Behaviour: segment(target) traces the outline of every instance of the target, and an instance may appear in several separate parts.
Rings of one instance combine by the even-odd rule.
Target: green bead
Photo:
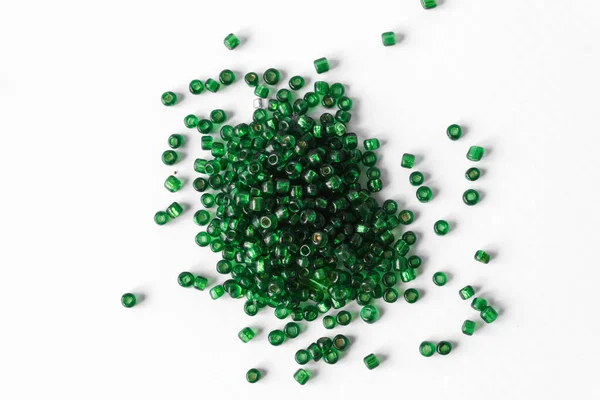
[[[371,151],[365,151],[367,152],[363,153],[362,162],[365,166],[369,167],[373,167],[376,163],[377,161],[377,157],[375,153]]]
[[[444,236],[449,232],[450,228],[450,227],[447,221],[443,220],[439,220],[435,222],[434,227],[434,232],[439,236]]]
[[[343,96],[345,92],[345,87],[340,83],[335,83],[330,86],[329,93],[333,98],[337,99]]]
[[[343,96],[338,99],[338,100],[337,104],[339,109],[343,111],[347,111],[351,110],[353,106],[353,102],[352,101],[349,97]]]
[[[399,296],[398,292],[396,289],[392,288],[388,288],[384,291],[383,296],[383,300],[388,303],[393,303],[397,301]]]
[[[339,334],[335,336],[333,340],[333,344],[334,348],[340,351],[344,351],[348,348],[350,344],[350,340],[345,336],[341,334]]]
[[[207,225],[210,221],[210,214],[205,210],[198,210],[194,215],[194,222],[198,225],[203,226]]]
[[[187,272],[181,272],[178,276],[178,284],[183,287],[187,288],[192,286],[194,282],[195,278],[193,274],[189,272],[185,271]]]
[[[464,192],[463,197],[463,202],[467,205],[471,206],[476,205],[479,201],[480,196],[478,192],[473,189],[469,189]]]
[[[225,292],[225,291],[222,285],[217,285],[210,289],[209,293],[212,299],[215,300],[221,297],[222,297]]]
[[[435,353],[436,349],[434,344],[428,341],[423,341],[419,346],[419,353],[425,357],[430,357]]]
[[[212,194],[208,193],[204,193],[201,197],[201,201],[205,208],[212,208],[215,204],[215,198]]]
[[[472,297],[475,293],[475,291],[472,286],[468,285],[463,288],[459,290],[459,294],[461,298],[461,299],[466,300]]]
[[[377,139],[367,139],[365,140],[364,141],[364,146],[366,150],[375,150],[379,148],[380,146],[380,141]]]
[[[336,327],[337,325],[337,319],[332,316],[325,316],[323,319],[323,324],[326,329],[332,329]]]
[[[157,225],[165,225],[171,219],[168,213],[164,211],[158,211],[154,216],[154,220]]]
[[[266,83],[270,85],[275,85],[279,83],[280,79],[280,73],[277,69],[273,68],[268,68],[263,75],[263,78]]]
[[[383,285],[387,287],[391,287],[395,285],[397,283],[397,279],[395,274],[392,272],[386,272],[382,277],[382,281]]]
[[[318,95],[313,92],[308,92],[304,95],[304,99],[308,104],[311,109],[319,104],[319,99]]]
[[[490,306],[488,306],[481,310],[481,318],[488,324],[493,322],[497,319],[498,315],[497,311]]]
[[[224,42],[225,47],[226,47],[230,50],[232,50],[236,48],[240,43],[239,37],[238,39],[237,36],[232,33],[230,33],[225,37]]]
[[[483,148],[479,146],[471,146],[468,151],[467,155],[467,159],[471,161],[477,162],[481,160],[484,154],[484,148]]]
[[[325,363],[330,364],[335,364],[338,362],[339,358],[339,354],[337,349],[331,348],[325,352],[323,356],[323,359]]]
[[[253,368],[249,370],[248,370],[246,374],[246,378],[249,383],[255,383],[259,380],[260,380],[262,375],[260,371],[260,370]]]
[[[305,81],[303,77],[297,75],[292,77],[289,81],[289,85],[292,90],[298,90],[305,86]]]
[[[417,289],[412,288],[408,288],[410,289],[405,290],[404,295],[403,295],[406,302],[410,304],[412,304],[419,300],[420,295]]]
[[[455,141],[461,138],[462,134],[462,129],[459,125],[455,124],[451,124],[447,129],[447,135],[451,140]]]
[[[197,127],[199,119],[198,118],[198,117],[192,114],[185,116],[184,119],[184,125],[188,128],[192,129]]]
[[[184,143],[184,136],[179,134],[173,134],[169,136],[168,141],[169,146],[173,149],[176,149],[181,147]]]
[[[250,72],[245,75],[244,79],[247,85],[251,87],[255,87],[257,86],[259,82],[259,78],[257,74],[253,72]]]
[[[414,220],[414,214],[412,211],[408,210],[402,210],[399,214],[400,223],[404,225],[407,225],[411,224]]]
[[[284,327],[284,332],[287,337],[292,339],[298,337],[299,333],[300,335],[301,329],[300,327],[297,323],[293,322],[288,322]]]
[[[178,160],[178,155],[175,151],[171,150],[167,150],[162,153],[162,162],[166,165],[174,165]]]
[[[269,333],[268,338],[269,343],[274,346],[278,346],[282,344],[285,340],[285,335],[283,331],[279,330],[274,330]]]
[[[435,285],[439,286],[443,286],[445,285],[447,281],[447,277],[445,273],[441,272],[436,272],[433,276],[433,278],[432,278]]]
[[[326,352],[333,347],[333,341],[328,337],[322,337],[317,340],[317,343],[321,349],[323,353],[324,356]]]
[[[131,308],[135,306],[137,302],[136,296],[134,294],[130,293],[126,293],[122,295],[121,300],[122,305],[126,308]]]
[[[371,370],[379,366],[380,363],[378,358],[373,354],[370,354],[363,358],[364,363],[369,370]]]
[[[311,357],[313,361],[318,362],[322,357],[322,350],[320,346],[316,343],[315,344],[314,342],[309,345],[307,349],[311,355]]]
[[[162,94],[161,99],[163,105],[168,106],[172,106],[176,104],[177,102],[177,97],[175,93],[169,91]]]
[[[321,103],[323,107],[328,108],[332,108],[336,105],[336,101],[334,97],[330,95],[327,95],[323,96]]]
[[[305,370],[301,368],[295,372],[293,376],[296,381],[301,385],[304,385],[308,381],[310,377],[309,373]]]
[[[183,211],[183,207],[177,202],[173,202],[166,210],[167,214],[173,219],[179,216]]]
[[[212,136],[202,136],[201,139],[201,146],[202,150],[212,150],[214,142],[214,140]]]
[[[205,86],[207,90],[213,93],[214,93],[218,92],[220,88],[220,84],[218,82],[211,78],[210,78],[205,82]]]
[[[276,97],[279,102],[287,102],[289,103],[292,99],[292,94],[290,90],[283,88],[276,92]],[[279,109],[281,113],[281,105],[282,104],[278,105],[278,109]]]
[[[437,5],[436,0],[421,0],[422,5],[424,9],[431,9],[436,7]]]
[[[396,44],[396,36],[394,32],[385,32],[381,34],[382,40],[382,42],[384,46],[392,46]]]
[[[467,170],[465,174],[466,179],[470,181],[474,181],[478,180],[481,174],[480,170],[478,168],[474,167],[472,167]]]
[[[192,186],[193,186],[196,191],[201,192],[205,191],[207,189],[208,185],[208,183],[206,179],[202,178],[196,178],[193,182]]]
[[[441,355],[446,355],[450,353],[452,349],[452,345],[450,342],[444,341],[442,341],[438,343],[437,348],[437,353]]]
[[[470,320],[465,320],[463,323],[462,327],[461,329],[463,334],[470,336],[472,336],[476,328],[476,323]]]
[[[409,168],[407,169],[413,168],[415,161],[415,156],[411,154],[407,153],[404,153],[401,160],[401,166],[404,168]]]
[[[360,314],[361,319],[365,322],[371,324],[375,322],[376,322],[379,317],[379,312],[377,308],[371,305],[366,305],[361,309]]]
[[[329,65],[327,58],[323,57],[315,60],[314,63],[315,68],[317,73],[320,74],[329,71],[330,66]]]
[[[198,95],[204,92],[205,88],[205,86],[203,82],[199,80],[195,79],[197,80],[192,80],[189,85],[189,90],[192,94],[197,95]]]
[[[427,186],[422,186],[418,188],[416,192],[416,196],[419,201],[423,203],[429,202],[432,198],[433,194],[431,189]]]
[[[211,243],[212,239],[210,235],[206,232],[201,232],[196,235],[195,240],[198,246],[203,247],[209,246]]]
[[[340,311],[337,315],[336,319],[337,319],[338,324],[344,326],[348,325],[350,323],[352,319],[352,315],[347,311]]]
[[[217,123],[219,124],[225,122],[225,121],[227,117],[226,113],[222,110],[220,109],[216,109],[210,112],[210,119],[213,123]]]
[[[236,77],[234,72],[228,69],[224,69],[226,70],[221,71],[219,75],[219,80],[223,85],[228,86],[232,84],[235,81]]]
[[[268,97],[269,93],[269,89],[266,87],[261,85],[257,85],[255,89],[254,94],[259,97],[264,99]]]
[[[238,334],[238,336],[242,342],[246,343],[253,339],[255,336],[255,331],[248,327],[244,327]]]
[[[318,308],[313,305],[309,305],[305,307],[304,314],[304,319],[308,321],[312,321],[316,319],[318,317],[319,313]]]
[[[207,119],[203,119],[198,122],[198,123],[197,127],[198,131],[204,134],[208,134],[212,131],[213,125],[211,121]]]
[[[203,291],[206,287],[208,283],[208,279],[204,277],[200,276],[196,276],[194,279],[194,287],[198,290],[199,290]]]
[[[417,238],[415,233],[411,231],[406,231],[402,236],[402,240],[404,240],[408,245],[412,245],[415,243],[416,243]]]
[[[298,364],[303,365],[307,364],[311,359],[312,358],[310,352],[304,349],[299,349],[295,354],[295,360]]]
[[[168,191],[173,193],[178,191],[179,190],[180,190],[183,185],[182,181],[175,177],[175,176],[171,175],[165,180],[164,185],[164,186]]]
[[[373,193],[381,191],[383,187],[383,184],[381,180],[379,179],[375,179],[373,180],[369,180],[367,183],[367,189],[371,192]]]
[[[483,250],[477,250],[474,257],[475,260],[482,263],[487,264],[489,263],[491,257],[490,254],[489,254]]]
[[[482,298],[476,298],[478,297],[474,298],[471,304],[471,307],[476,310],[479,311],[483,311],[487,306],[487,300],[486,300]]]
[[[422,260],[419,256],[415,255],[408,257],[408,263],[409,267],[414,268],[418,268],[422,264]]]
[[[414,186],[420,186],[424,181],[424,176],[421,172],[417,171],[413,172],[412,172],[409,177],[409,182]],[[418,191],[417,194],[418,196]]]

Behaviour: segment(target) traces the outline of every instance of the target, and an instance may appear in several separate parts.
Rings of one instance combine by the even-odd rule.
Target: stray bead
[[[340,351],[344,351],[348,348],[350,344],[350,340],[345,336],[341,334],[339,334],[335,336],[333,340],[333,347]]]
[[[379,316],[379,313],[378,309],[371,305],[366,305],[361,309],[360,314],[361,319],[365,322],[369,324],[376,322]]]
[[[442,355],[446,355],[450,353],[452,349],[452,345],[450,342],[444,341],[440,341],[437,346],[437,350],[438,354]]]
[[[257,74],[253,72],[250,72],[246,74],[244,79],[247,85],[251,87],[255,87],[257,86],[259,82],[259,78]]]
[[[184,124],[186,127],[192,129],[197,127],[199,119],[198,118],[198,117],[192,114],[188,115],[184,118]]]
[[[363,360],[366,366],[369,370],[371,370],[379,366],[380,363],[378,358],[373,354],[368,354]]]
[[[434,227],[434,232],[439,236],[444,236],[449,232],[450,228],[450,227],[447,221],[443,220],[439,220],[435,222]]]
[[[183,211],[183,207],[177,202],[173,202],[166,210],[167,214],[173,219],[179,216]]]
[[[419,201],[423,203],[429,202],[432,198],[432,190],[427,186],[422,186],[418,188],[416,192],[416,196]]]
[[[299,349],[295,354],[295,360],[298,364],[303,365],[307,364],[310,360],[311,356],[310,352],[304,349]]]
[[[399,296],[398,291],[395,289],[390,287],[385,290],[383,294],[383,300],[388,303],[392,303],[396,302]]]
[[[248,327],[244,327],[238,334],[238,336],[242,342],[246,343],[253,339],[255,337],[255,333],[254,330]]]
[[[309,345],[307,349],[311,355],[312,359],[316,362],[318,362],[322,357],[322,351],[320,346],[316,343],[311,343],[311,345]]]
[[[296,371],[293,376],[296,381],[301,385],[303,385],[308,381],[310,377],[309,373],[305,370],[301,368]]]
[[[263,78],[266,83],[270,85],[275,85],[279,83],[280,77],[280,73],[277,69],[273,68],[268,68],[263,75]]]
[[[471,206],[475,205],[479,202],[479,198],[480,198],[479,194],[476,190],[472,189],[469,189],[464,192],[463,197],[463,202],[467,205]]]
[[[471,307],[476,310],[479,311],[483,311],[487,306],[487,300],[486,300],[482,298],[474,298],[471,304]]]
[[[173,134],[169,136],[168,141],[169,146],[173,149],[176,149],[180,147],[184,144],[184,136],[179,134]]]
[[[404,299],[405,299],[407,303],[412,304],[419,300],[420,295],[417,289],[411,288],[408,289],[404,291]]]
[[[205,191],[208,186],[208,183],[206,179],[202,178],[196,178],[193,182],[193,186],[196,191],[201,192]]]
[[[486,252],[482,250],[478,250],[475,254],[474,259],[479,262],[486,264],[488,264],[490,260],[490,255]]]
[[[340,311],[337,316],[337,320],[338,324],[344,326],[348,325],[351,321],[352,319],[352,315],[347,311]]]
[[[467,170],[465,174],[466,179],[470,181],[474,181],[478,180],[481,174],[480,170],[478,168],[474,167],[472,167]]]
[[[278,346],[282,344],[285,340],[285,335],[283,331],[279,330],[274,330],[269,333],[268,338],[269,343],[274,346]]]
[[[459,125],[455,124],[451,124],[447,129],[447,135],[451,140],[455,141],[462,137],[462,129]]]
[[[206,81],[205,85],[206,89],[211,92],[214,93],[218,92],[218,91],[220,88],[220,84],[211,78],[210,78]]]
[[[353,103],[351,99],[345,96],[343,96],[338,99],[338,107],[339,109],[344,111],[348,111],[352,109]]]
[[[375,150],[379,148],[380,146],[380,141],[377,139],[367,139],[365,140],[364,141],[364,146],[366,150]]]
[[[422,5],[424,9],[431,9],[436,7],[437,5],[436,0],[421,0]]]
[[[467,158],[471,161],[477,162],[481,160],[484,154],[484,148],[483,148],[479,146],[471,146],[467,154]]]
[[[208,281],[208,279],[204,277],[200,276],[196,276],[194,280],[194,286],[197,290],[201,290],[202,291],[206,288]]]
[[[171,150],[167,150],[162,153],[162,162],[166,165],[174,165],[177,161],[178,159],[178,155],[175,151]]]
[[[325,316],[323,319],[323,324],[326,329],[332,329],[336,327],[337,325],[337,320],[332,316]]]
[[[204,92],[205,88],[205,86],[203,82],[199,80],[195,79],[197,80],[192,80],[189,85],[189,92],[195,95],[198,95]]]
[[[292,339],[298,337],[301,331],[300,326],[296,323],[294,322],[290,322],[286,324],[284,328],[284,332],[287,337]]]
[[[411,154],[407,153],[406,153],[402,155],[401,166],[408,169],[413,168],[415,161],[415,156]]]
[[[289,85],[292,90],[298,90],[305,86],[305,81],[303,77],[297,75],[292,77],[289,81]]]
[[[424,176],[421,172],[417,171],[410,173],[409,180],[409,182],[414,186],[420,186],[424,181]],[[417,191],[417,195],[418,197],[418,193]]]
[[[221,297],[222,297],[225,292],[225,291],[222,285],[217,285],[210,289],[209,293],[212,299],[215,300]]]
[[[334,99],[338,99],[344,95],[345,91],[345,87],[340,83],[335,83],[331,85],[329,89],[329,93]]]
[[[461,329],[463,334],[470,336],[472,336],[476,328],[476,323],[470,320],[465,320],[463,323],[462,327]]]
[[[182,185],[183,185],[182,181],[175,177],[175,176],[171,175],[166,179],[164,183],[164,187],[170,192],[174,193],[181,189]]]
[[[161,99],[163,105],[168,106],[172,106],[176,104],[177,102],[177,97],[175,93],[169,91],[162,94]]]
[[[265,99],[268,97],[269,93],[269,89],[266,87],[261,85],[257,85],[255,89],[254,94],[259,97]]]
[[[438,286],[443,286],[446,284],[447,280],[447,275],[442,272],[436,272],[433,276],[433,282]]]
[[[221,71],[219,75],[219,80],[223,85],[228,86],[232,84],[235,81],[236,77],[233,71],[229,70],[230,69],[226,69],[222,71]]]
[[[493,322],[497,319],[498,315],[497,311],[490,306],[488,306],[481,310],[481,318],[488,324]]]
[[[258,381],[261,377],[262,374],[261,374],[260,370],[253,368],[252,367],[246,374],[246,378],[249,383],[254,383]]]
[[[382,42],[384,46],[392,46],[396,44],[396,36],[394,32],[385,32],[381,34],[382,40]]]
[[[163,225],[170,221],[170,216],[166,213],[168,212],[160,211],[159,211],[155,214],[154,219],[155,223],[158,225]]]
[[[329,65],[327,58],[323,57],[315,60],[314,63],[315,68],[317,73],[320,74],[329,71],[330,66]]]
[[[126,308],[131,308],[135,306],[137,302],[136,296],[134,294],[130,293],[126,293],[122,295],[121,300],[122,305]]]
[[[404,225],[408,225],[412,223],[414,220],[414,215],[412,211],[408,210],[402,210],[399,214],[400,223]]]
[[[459,290],[459,294],[461,298],[461,299],[466,300],[472,297],[475,293],[475,291],[472,286],[468,285],[463,288]]]
[[[194,281],[195,278],[193,274],[189,272],[183,272],[178,275],[178,282],[180,286],[187,288],[193,285]]]
[[[237,36],[232,33],[230,33],[225,37],[224,42],[225,47],[226,47],[230,50],[232,50],[236,48],[240,43],[239,37],[238,39]]]
[[[436,349],[434,344],[428,341],[423,341],[419,347],[419,353],[425,357],[430,357],[434,354]]]
[[[226,113],[222,110],[220,109],[216,109],[212,111],[211,110],[210,117],[211,122],[220,124],[224,122],[226,122],[225,121],[227,117]]]

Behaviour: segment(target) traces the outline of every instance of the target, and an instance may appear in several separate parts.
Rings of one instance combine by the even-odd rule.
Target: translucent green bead
[[[319,97],[316,93],[312,92],[307,92],[304,96],[304,100],[307,102],[309,107],[312,108],[318,105],[319,103]]]
[[[349,97],[343,96],[338,99],[338,100],[337,104],[339,109],[344,111],[348,111],[352,109],[353,105],[352,101]]]
[[[351,120],[351,116],[352,116],[349,112],[342,110],[338,110],[335,115],[336,122],[337,121],[346,124]]]
[[[446,284],[447,280],[447,275],[442,272],[436,272],[433,276],[432,281],[438,286],[443,286]]]
[[[187,288],[192,286],[194,282],[195,278],[193,274],[189,272],[185,271],[187,272],[181,272],[178,276],[178,284],[183,287]]]
[[[334,348],[340,351],[344,351],[348,348],[350,344],[350,340],[345,336],[341,334],[337,334],[333,339],[333,344]]]
[[[308,381],[310,377],[309,373],[305,370],[301,368],[296,371],[293,376],[296,381],[301,385],[305,385],[307,381]]]
[[[432,198],[433,194],[431,189],[427,186],[422,186],[418,188],[416,192],[416,196],[419,201],[423,203],[429,202]]]
[[[480,170],[478,168],[474,167],[472,167],[467,170],[465,174],[466,179],[470,181],[474,181],[478,180],[481,174]]]
[[[205,88],[205,86],[203,82],[199,80],[195,79],[197,80],[192,80],[189,85],[189,92],[195,95],[198,95],[204,92]]]
[[[446,355],[450,353],[452,349],[452,345],[450,342],[444,341],[440,341],[437,346],[437,350],[438,354],[442,355]]]
[[[385,200],[383,204],[383,209],[387,214],[392,215],[396,213],[398,209],[398,205],[396,201],[390,200]]]
[[[396,44],[396,36],[394,32],[385,32],[381,34],[382,40],[382,42],[384,46],[392,46]]]
[[[411,154],[407,153],[404,153],[401,160],[401,166],[408,169],[413,168],[415,161],[415,156]]]
[[[407,265],[407,261],[406,260],[403,256],[407,254],[410,249],[410,247],[403,239],[397,241],[394,245],[394,249],[399,257],[400,255],[402,260],[403,259],[402,263]]]
[[[244,79],[247,85],[251,87],[255,87],[257,86],[259,82],[259,78],[257,74],[253,72],[250,72],[245,75]]]
[[[487,264],[489,263],[491,257],[490,254],[489,254],[483,250],[477,250],[474,257],[475,260],[482,263]]]
[[[464,192],[463,197],[463,202],[467,205],[471,206],[475,205],[479,202],[479,198],[480,198],[479,194],[476,190],[472,189],[469,189]]]
[[[332,329],[336,327],[337,325],[337,320],[332,316],[325,316],[323,319],[323,324],[326,329]]]
[[[371,192],[373,193],[381,191],[383,187],[383,183],[382,183],[381,179],[375,179],[373,180],[369,180],[367,183],[367,189]]]
[[[292,99],[292,94],[290,90],[283,88],[276,92],[276,97],[279,102],[290,102]]]
[[[329,94],[329,91],[330,87],[328,83],[324,81],[316,81],[314,84],[314,92],[322,96]]]
[[[207,119],[203,119],[198,122],[198,123],[197,127],[198,131],[204,134],[206,134],[211,133],[213,126],[212,122]]]
[[[336,105],[336,101],[334,97],[330,95],[327,95],[323,96],[321,103],[323,107],[328,108],[332,108]]]
[[[397,279],[395,274],[392,272],[386,272],[382,277],[382,281],[383,285],[387,287],[391,287],[395,285],[397,283]]]
[[[191,114],[184,117],[184,125],[188,128],[192,129],[197,127],[199,119],[198,118],[196,115]]]
[[[300,327],[297,323],[293,322],[288,322],[284,327],[284,332],[287,337],[292,339],[298,337],[299,333],[300,335],[301,329]]]
[[[166,179],[164,183],[164,187],[170,192],[174,193],[181,189],[182,185],[183,187],[183,182],[174,176],[172,175]]]
[[[379,148],[380,146],[380,141],[377,139],[367,139],[365,140],[364,141],[364,146],[366,150],[375,150]]]
[[[487,300],[486,300],[482,298],[476,298],[478,297],[474,298],[471,304],[471,307],[476,310],[479,311],[483,311],[487,306]]]
[[[154,216],[154,220],[157,225],[165,225],[171,219],[168,213],[164,211],[158,211]]]
[[[425,357],[430,357],[435,353],[436,349],[434,344],[428,341],[423,341],[419,346],[419,353]]]
[[[204,193],[201,197],[201,201],[205,208],[212,208],[215,204],[215,196],[209,193]]]
[[[208,279],[202,276],[196,276],[194,279],[194,287],[195,289],[203,291],[207,286],[208,284]]]
[[[484,154],[484,148],[483,148],[479,146],[471,146],[468,151],[467,155],[467,159],[471,161],[477,162],[481,160]]]
[[[172,106],[176,104],[177,102],[177,97],[175,93],[169,91],[164,93],[163,93],[161,97],[162,104],[166,106]]]
[[[422,260],[419,256],[415,255],[408,257],[408,263],[409,267],[413,268],[417,268],[421,266],[422,262]]]
[[[339,358],[339,354],[337,350],[333,348],[331,348],[324,352],[323,359],[325,363],[330,364],[335,364],[338,362]]]
[[[255,336],[255,331],[248,327],[244,327],[238,334],[239,339],[243,342],[246,343],[253,339]]]
[[[255,89],[254,94],[259,97],[264,99],[268,97],[269,95],[269,89],[266,87],[261,85],[257,85]]]
[[[498,315],[497,311],[490,306],[488,306],[481,310],[481,318],[488,324],[493,322],[497,319]]]
[[[443,220],[439,220],[435,222],[434,227],[434,232],[439,236],[444,236],[449,232],[450,228],[450,227],[447,221]]]
[[[137,299],[135,295],[131,293],[126,293],[122,295],[121,300],[121,304],[126,308],[131,308],[135,306],[137,302]]]
[[[336,99],[337,99],[343,96],[345,92],[345,87],[340,83],[335,83],[331,85],[329,90],[329,94]]]
[[[226,121],[227,116],[225,112],[221,109],[216,109],[210,112],[210,120],[214,123],[220,124]]]
[[[221,297],[222,297],[225,292],[225,291],[222,285],[217,285],[210,289],[209,293],[212,299],[215,300]]]
[[[364,363],[369,370],[371,370],[379,366],[380,362],[376,355],[374,354],[370,354],[363,358]]]
[[[415,279],[416,277],[416,273],[415,269],[408,267],[404,270],[400,271],[400,278],[402,282],[406,283],[411,281]]]
[[[183,211],[183,207],[177,202],[173,202],[166,210],[167,214],[173,219],[179,216]]]
[[[264,72],[263,77],[264,80],[267,84],[272,85],[277,85],[279,82],[281,77],[280,73],[277,69],[273,68],[269,68]]]
[[[340,311],[337,315],[336,319],[337,319],[338,324],[344,326],[348,325],[350,323],[352,319],[352,315],[347,311]]]
[[[373,167],[376,163],[377,161],[377,157],[375,153],[371,151],[367,151],[363,153],[362,162],[365,166],[369,167]]]
[[[178,160],[178,155],[175,151],[171,150],[167,150],[162,153],[162,162],[166,165],[174,165]]]
[[[193,182],[193,186],[196,191],[201,192],[205,191],[207,189],[208,185],[208,183],[206,179],[202,178],[196,178]]]
[[[465,300],[471,298],[475,293],[475,291],[472,286],[468,285],[463,288],[459,290],[459,294],[461,298],[461,299]]]
[[[205,210],[198,210],[194,215],[194,222],[198,225],[203,226],[207,225],[210,221],[210,214]]]
[[[404,298],[407,303],[412,304],[419,300],[420,295],[417,289],[411,288],[408,289],[404,291]]]
[[[462,134],[462,129],[459,125],[455,124],[451,124],[447,129],[447,135],[450,139],[451,140],[455,141],[461,138]]]
[[[289,81],[289,85],[292,90],[298,90],[305,86],[305,81],[303,77],[297,75],[292,77]]]
[[[206,89],[211,92],[214,93],[218,92],[218,91],[220,88],[220,84],[216,81],[211,78],[210,78],[206,81],[205,85]]]
[[[255,383],[259,380],[260,380],[262,375],[260,371],[260,370],[253,368],[249,370],[248,370],[246,374],[246,378],[249,383]]]
[[[214,142],[214,140],[212,136],[202,136],[201,139],[201,146],[202,150],[212,150]]]
[[[371,324],[375,322],[376,322],[379,317],[379,312],[377,308],[371,305],[366,305],[361,309],[360,314],[361,319],[365,322]]]
[[[221,71],[219,75],[219,80],[223,85],[228,86],[232,84],[235,81],[236,77],[234,72],[228,69],[224,69],[226,70]]]
[[[173,134],[169,136],[168,141],[169,146],[173,149],[176,149],[181,147],[184,143],[184,136],[179,134]]]
[[[307,349],[311,355],[311,357],[313,361],[318,362],[322,357],[322,352],[321,348],[318,344],[313,342],[309,345]]]
[[[320,74],[329,71],[330,66],[329,65],[327,58],[323,57],[315,60],[314,63],[315,68],[317,73]]]
[[[269,343],[274,346],[278,346],[282,344],[285,340],[285,335],[283,331],[279,330],[274,330],[269,333],[268,338]]]
[[[436,0],[421,0],[422,5],[424,9],[431,9],[436,7],[437,5]]]
[[[295,360],[298,364],[303,365],[307,364],[311,359],[312,358],[310,352],[304,349],[299,349],[295,354]]]
[[[421,172],[417,171],[410,173],[409,180],[409,182],[414,186],[420,186],[424,181],[424,176]],[[417,191],[417,195],[418,197],[418,193]]]
[[[326,352],[333,347],[333,341],[328,337],[322,337],[317,340],[317,343],[321,349],[323,353],[324,356]]]
[[[381,177],[381,171],[376,167],[372,167],[368,169],[366,175],[369,180],[378,179]]]
[[[463,323],[461,330],[463,334],[470,336],[472,336],[476,328],[476,323],[470,320],[465,320]]]
[[[225,47],[231,50],[235,49],[240,43],[239,37],[238,39],[237,36],[232,33],[230,33],[225,37],[224,42]]]
[[[414,220],[414,214],[412,211],[408,210],[402,210],[399,214],[400,223],[404,225],[407,225],[411,224]]]
[[[196,235],[195,240],[198,246],[203,247],[209,246],[212,240],[211,236],[206,232],[201,232]]]
[[[402,240],[404,240],[408,245],[412,245],[415,243],[416,243],[417,238],[415,233],[411,231],[406,231],[402,236]]]
[[[396,289],[392,288],[388,288],[384,291],[383,296],[383,300],[388,303],[393,303],[397,301],[399,296],[398,292]]]

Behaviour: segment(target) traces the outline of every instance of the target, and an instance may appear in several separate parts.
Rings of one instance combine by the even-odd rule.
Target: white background
[[[598,283],[598,123],[600,4],[596,1],[447,0],[435,10],[424,11],[417,0],[362,2],[334,1],[135,1],[17,1],[0,4],[0,172],[2,179],[0,202],[0,399],[65,399],[320,398],[525,399],[600,398]],[[328,333],[317,320],[298,338],[276,349],[266,342],[267,331],[284,325],[266,310],[253,319],[242,313],[243,300],[211,300],[207,292],[181,289],[176,282],[177,273],[188,270],[222,281],[213,268],[218,257],[195,245],[192,214],[199,206],[199,197],[191,188],[193,159],[202,155],[198,132],[183,128],[182,117],[191,112],[204,116],[217,106],[231,113],[233,124],[251,119],[253,95],[241,81],[215,94],[187,95],[177,107],[163,108],[158,97],[165,89],[185,93],[189,80],[215,78],[224,67],[242,73],[278,67],[286,78],[298,73],[315,82],[313,60],[324,55],[337,64],[323,78],[344,83],[356,106],[350,127],[362,139],[376,136],[385,142],[379,153],[386,186],[379,199],[392,198],[419,214],[413,228],[422,238],[415,250],[426,260],[414,285],[426,293],[417,304],[385,304],[381,321],[369,326],[359,320]],[[304,388],[293,381],[295,351],[325,334],[344,333],[356,340],[338,365],[310,364],[316,374]],[[497,321],[468,338],[460,333],[461,321],[478,316],[456,293],[464,284],[472,284],[502,312]],[[413,152],[435,193],[434,202],[419,205],[398,160],[403,152]],[[159,162],[169,134],[177,132],[188,135],[184,161],[171,168]],[[472,185],[464,179],[467,148],[474,143],[486,147],[481,180]],[[181,218],[161,228],[153,224],[152,215],[176,199],[190,207]],[[418,354],[418,343],[424,340],[451,340],[457,344],[450,356],[425,358]],[[170,195],[161,185],[173,170],[188,180],[182,192]],[[485,194],[479,206],[466,208],[460,194],[471,185]],[[122,292],[144,293],[145,300],[132,310],[119,305]],[[441,217],[452,222],[452,232],[443,239],[432,234],[432,223]],[[468,129],[462,141],[450,142],[444,128],[456,121]],[[263,331],[251,342],[243,345],[235,335],[247,324]],[[404,37],[395,47],[383,48],[379,34],[391,29]],[[231,31],[246,39],[236,51],[227,51],[221,41]],[[496,255],[489,265],[478,264],[471,258],[478,247],[488,249]],[[372,351],[385,358],[380,367],[368,372],[361,359]],[[252,386],[243,377],[251,366],[267,370],[265,378]],[[452,275],[446,287],[434,287],[430,276],[439,269]]]

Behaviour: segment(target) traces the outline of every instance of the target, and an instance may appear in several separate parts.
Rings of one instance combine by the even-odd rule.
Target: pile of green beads
[[[135,295],[131,293],[126,293],[122,295],[121,300],[121,304],[126,308],[131,308],[135,306],[137,302],[137,299]]]
[[[254,383],[258,381],[261,377],[262,375],[260,371],[260,370],[253,368],[249,370],[248,370],[246,374],[246,378],[249,383]]]

